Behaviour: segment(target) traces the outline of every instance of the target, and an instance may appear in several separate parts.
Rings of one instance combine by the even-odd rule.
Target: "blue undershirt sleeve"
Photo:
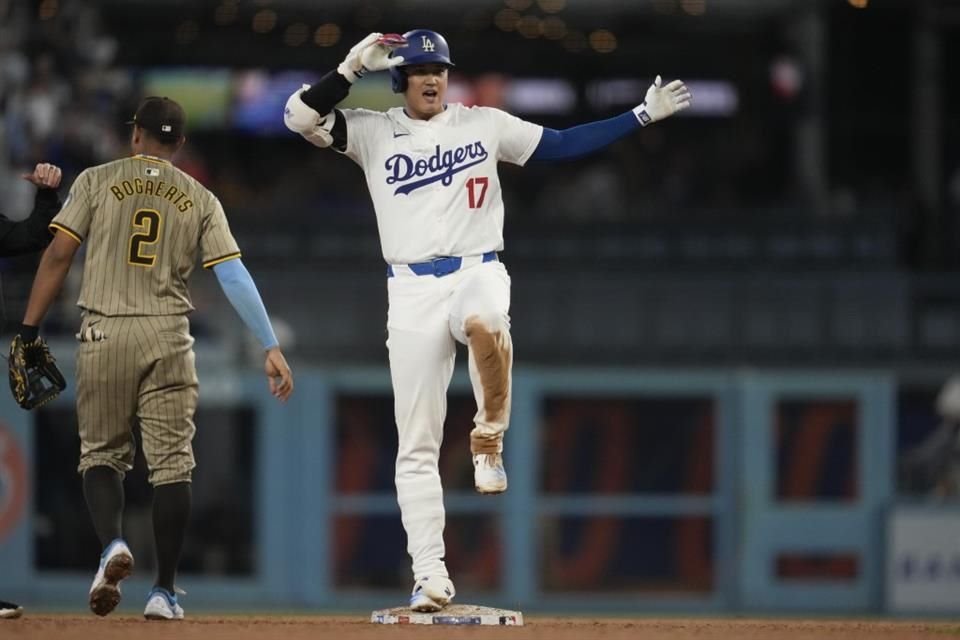
[[[265,308],[255,283],[240,258],[225,261],[214,266],[213,270],[224,293],[244,323],[256,337],[266,350],[279,345]]]
[[[530,159],[547,161],[554,160],[573,159],[589,154],[606,146],[640,127],[640,123],[632,110],[620,115],[609,119],[589,123],[562,130],[557,130],[544,127],[541,139]]]

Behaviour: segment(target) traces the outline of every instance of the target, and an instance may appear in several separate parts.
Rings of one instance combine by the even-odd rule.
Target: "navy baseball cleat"
[[[23,607],[14,603],[0,600],[0,619],[13,619],[21,617],[23,614]]]
[[[120,582],[131,575],[134,564],[133,556],[125,542],[119,538],[111,542],[102,554],[99,568],[91,586],[89,594],[89,605],[92,612],[99,616],[106,616],[115,609],[121,599]]]
[[[452,600],[456,593],[453,583],[448,577],[440,576],[430,576],[417,579],[410,598],[410,607],[413,611],[424,612],[435,612],[440,610]]]

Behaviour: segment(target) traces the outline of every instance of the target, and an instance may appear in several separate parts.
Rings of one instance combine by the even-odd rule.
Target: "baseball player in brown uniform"
[[[88,597],[91,610],[102,617],[112,611],[120,601],[120,582],[130,575],[135,561],[121,531],[124,473],[132,468],[136,446],[131,426],[139,422],[142,446],[154,492],[152,515],[159,573],[143,614],[149,619],[183,619],[174,582],[191,505],[190,477],[195,464],[191,442],[196,429],[193,420],[198,398],[198,382],[187,315],[193,310],[186,283],[199,257],[204,267],[213,269],[228,299],[265,348],[265,371],[271,393],[284,402],[293,391],[292,373],[281,351],[255,284],[240,260],[240,253],[219,200],[198,182],[172,165],[171,158],[184,143],[185,113],[178,103],[166,98],[150,97],[143,100],[130,124],[132,156],[87,169],[76,178],[62,209],[49,226],[57,233],[40,261],[21,329],[23,340],[35,340],[41,321],[60,290],[78,247],[85,244],[84,273],[78,304],[82,311],[77,361],[77,407],[81,448],[79,465],[86,503],[104,551]]]

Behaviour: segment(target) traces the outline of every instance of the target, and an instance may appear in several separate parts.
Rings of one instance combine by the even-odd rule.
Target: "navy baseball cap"
[[[141,103],[132,119],[126,123],[139,126],[148,131],[161,142],[168,143],[176,142],[184,135],[186,116],[182,107],[175,101],[165,97],[150,96],[145,98]]]

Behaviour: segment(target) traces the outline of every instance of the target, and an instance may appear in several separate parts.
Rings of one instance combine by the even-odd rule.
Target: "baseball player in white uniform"
[[[527,122],[498,109],[445,103],[449,68],[454,67],[445,38],[432,30],[416,29],[403,35],[372,33],[350,50],[342,64],[311,87],[306,85],[289,97],[284,114],[286,126],[320,148],[332,147],[362,167],[375,208],[383,255],[386,261],[389,304],[387,341],[399,440],[395,479],[415,582],[410,602],[413,611],[440,611],[456,594],[444,561],[443,533],[445,518],[438,461],[447,406],[446,393],[454,368],[456,341],[468,345],[469,373],[478,407],[470,437],[477,492],[497,495],[508,488],[502,459],[503,437],[509,423],[511,396],[510,276],[497,254],[503,249],[504,208],[496,164],[574,158],[601,148],[632,131],[669,116],[689,106],[691,95],[679,79],[662,87],[659,75],[648,91],[644,103],[617,117],[558,131]],[[405,106],[383,111],[334,108],[366,72],[390,69],[394,91],[404,95]]]

